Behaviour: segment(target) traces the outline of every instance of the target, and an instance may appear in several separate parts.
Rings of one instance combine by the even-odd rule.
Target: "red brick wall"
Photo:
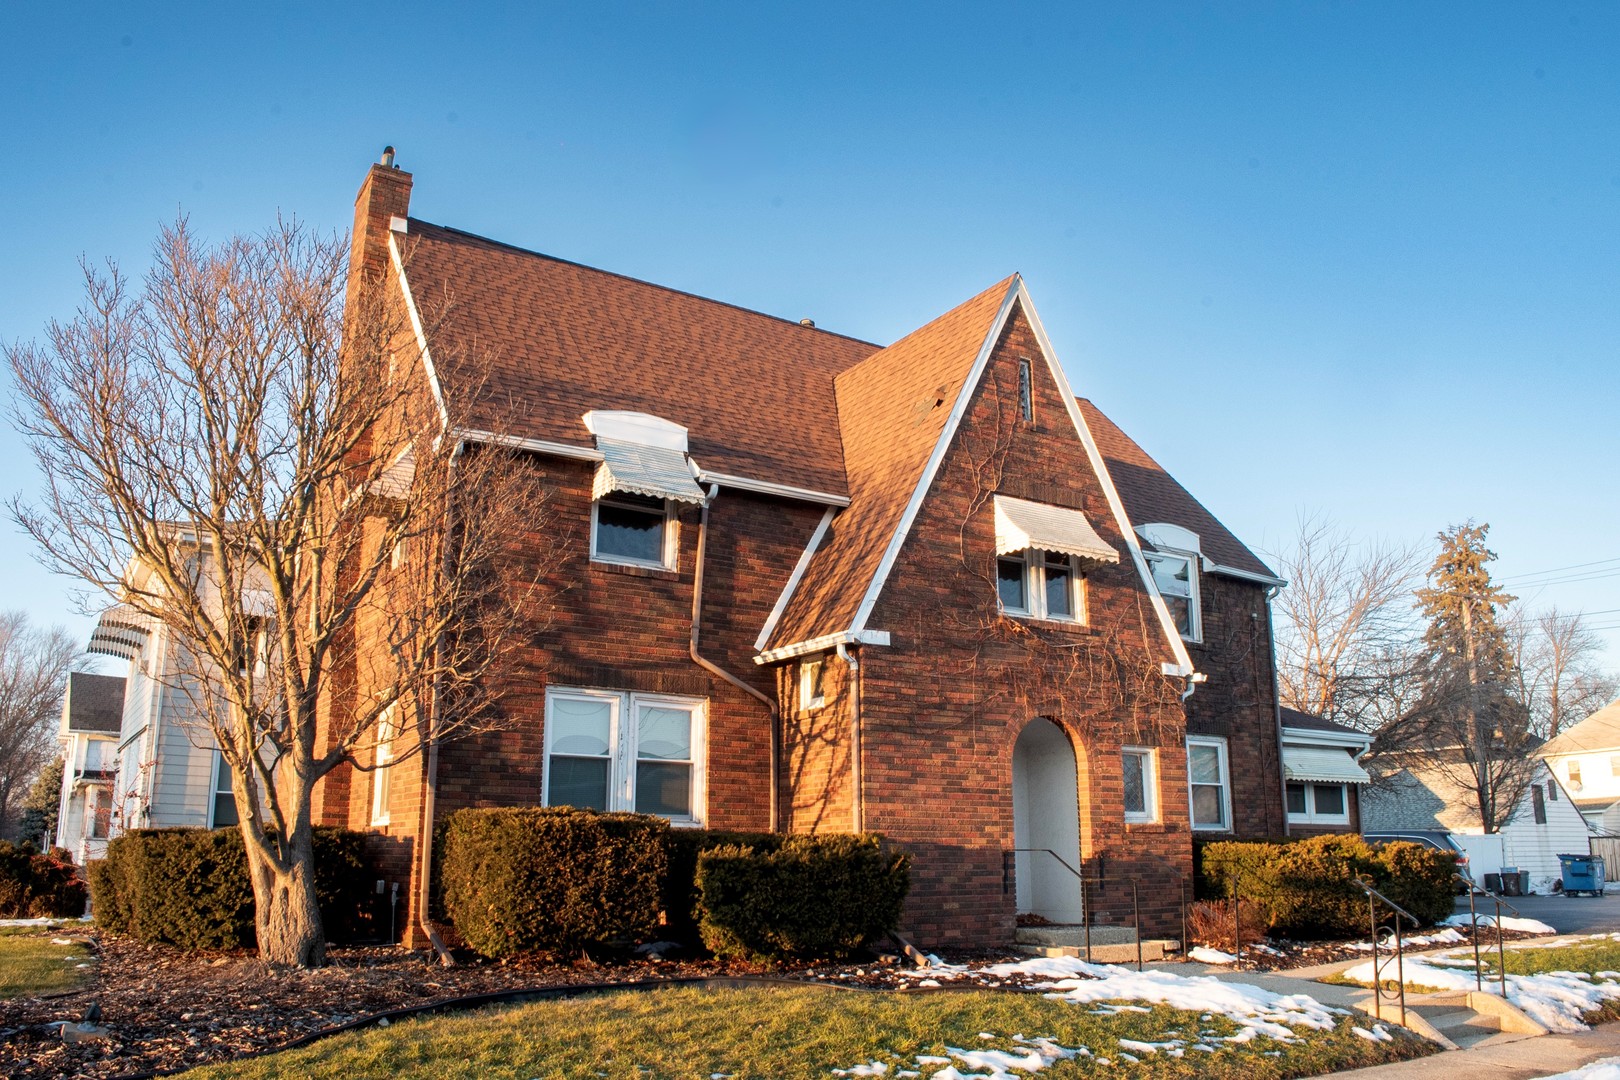
[[[1268,608],[1264,586],[1206,572],[1199,577],[1202,642],[1187,644],[1196,669],[1208,676],[1187,701],[1188,733],[1223,737],[1227,740],[1232,784],[1233,830],[1228,834],[1199,831],[1201,836],[1247,839],[1284,836],[1281,768]]]
[[[799,682],[801,667],[806,658],[780,666],[783,736],[783,830],[789,832],[834,832],[851,830],[851,716],[853,683],[847,664],[834,653],[823,653],[825,704],[820,710],[800,708]]]
[[[934,943],[998,941],[1011,937],[1016,902],[1004,883],[1003,852],[1013,847],[1012,750],[1020,730],[1035,716],[1057,721],[1078,749],[1081,856],[1115,883],[1092,904],[1101,921],[1127,921],[1130,879],[1140,882],[1148,933],[1179,932],[1178,882],[1191,871],[1180,685],[1158,671],[1171,654],[1106,500],[1027,322],[1020,313],[1011,321],[876,606],[870,627],[892,632],[892,647],[862,649],[865,823],[915,852],[915,873],[905,928]],[[1081,509],[1122,561],[1093,568],[1088,574],[1089,628],[1007,619],[996,612],[992,491]],[[1159,747],[1161,822],[1148,825],[1124,824],[1120,748],[1127,744]],[[1034,358],[1034,425],[1016,422],[1017,358]]]

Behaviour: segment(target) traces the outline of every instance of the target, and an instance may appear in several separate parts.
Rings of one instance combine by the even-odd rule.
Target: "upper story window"
[[[1064,621],[1085,622],[1084,578],[1072,556],[1054,552],[1028,550],[998,558],[997,571],[998,600],[1003,611],[1009,614]]]
[[[1018,362],[1018,374],[1019,378],[1018,397],[1019,419],[1026,424],[1033,423],[1032,375],[1032,365],[1030,360],[1026,358],[1020,358]]]
[[[591,558],[595,560],[661,568],[673,567],[672,533],[668,500],[616,492],[598,499],[593,505]]]
[[[825,691],[825,674],[826,668],[825,657],[818,657],[802,662],[800,669],[800,707],[802,712],[824,707],[826,702]]]
[[[1533,820],[1535,824],[1546,824],[1548,819],[1544,794],[1542,785],[1538,783],[1530,786],[1532,801]]]
[[[662,816],[680,825],[703,823],[705,720],[705,703],[700,699],[615,691],[549,688],[546,695],[544,804],[610,811],[631,811]]]
[[[695,468],[687,456],[687,429],[649,414],[614,411],[591,411],[583,416],[586,427],[594,434],[603,459],[594,476],[590,557],[597,561],[666,569],[675,567],[675,531],[672,526],[674,504],[681,502],[702,504],[707,496],[694,477]]]
[[[1143,551],[1156,588],[1165,603],[1181,637],[1189,641],[1197,642],[1202,640],[1199,586],[1200,540],[1197,534],[1178,525],[1158,523],[1138,527],[1137,532],[1152,545],[1152,550]]]
[[[1582,775],[1580,762],[1577,760],[1571,760],[1568,765],[1568,778],[1573,788],[1579,789],[1582,783]],[[1613,759],[1611,759],[1611,769],[1613,769]]]

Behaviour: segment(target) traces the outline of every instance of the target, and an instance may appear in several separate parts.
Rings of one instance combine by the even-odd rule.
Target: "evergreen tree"
[[[55,844],[64,767],[63,759],[59,756],[46,764],[35,779],[23,801],[19,824],[20,839],[40,845],[40,850],[46,851]]]
[[[1383,748],[1422,758],[1417,764],[1446,778],[1473,802],[1484,832],[1497,832],[1512,816],[1535,773],[1527,711],[1512,690],[1518,681],[1509,640],[1499,616],[1515,599],[1492,582],[1487,564],[1497,557],[1484,545],[1489,526],[1470,522],[1439,533],[1440,549],[1428,573],[1429,586],[1416,592],[1420,609],[1427,619],[1420,699],[1412,712],[1379,737]]]

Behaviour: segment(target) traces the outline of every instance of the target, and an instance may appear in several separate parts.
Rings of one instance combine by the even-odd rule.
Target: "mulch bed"
[[[560,963],[529,959],[496,963],[469,956],[457,968],[440,967],[429,954],[388,947],[331,948],[328,967],[310,971],[273,971],[249,953],[199,954],[95,933],[84,935],[101,958],[88,987],[59,997],[0,1000],[0,1075],[18,1080],[68,1076],[101,1077],[187,1068],[279,1047],[311,1033],[367,1015],[474,995],[548,987],[628,983],[652,979],[737,977],[767,974],[818,983],[878,989],[915,988],[919,980],[899,974],[909,963],[892,955],[854,964],[775,967],[711,960],[625,958],[602,964],[588,960]],[[1369,955],[1346,944],[1271,942],[1278,954],[1246,954],[1244,968],[1277,971]],[[80,1020],[92,1003],[98,1004],[109,1039],[69,1045],[63,1041],[55,1024]],[[954,951],[941,957],[952,964],[991,962],[1015,958],[1005,951]],[[1014,978],[975,985],[1021,989],[1040,980]],[[1504,931],[1504,939],[1536,936]],[[1494,930],[1481,936],[1494,944]]]

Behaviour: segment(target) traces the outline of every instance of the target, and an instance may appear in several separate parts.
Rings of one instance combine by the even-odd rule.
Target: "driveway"
[[[1569,897],[1561,894],[1503,898],[1503,915],[1512,915],[1507,905],[1511,904],[1523,917],[1537,919],[1564,933],[1620,932],[1620,884],[1611,883],[1605,895],[1596,898],[1585,896]],[[1475,896],[1475,907],[1480,914],[1495,914],[1496,905],[1489,896]],[[1467,897],[1458,899],[1457,911],[1465,915],[1469,910]]]

